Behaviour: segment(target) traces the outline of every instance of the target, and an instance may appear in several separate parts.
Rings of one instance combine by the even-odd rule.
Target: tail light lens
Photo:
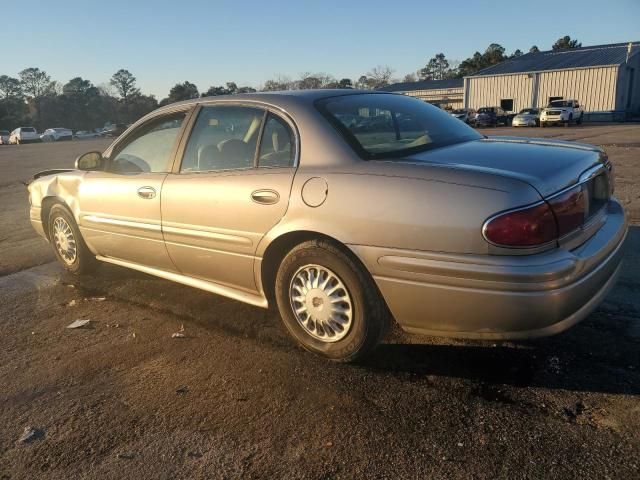
[[[494,217],[486,222],[483,229],[485,238],[491,243],[508,247],[531,247],[545,244],[558,238],[558,230],[555,217],[548,203],[542,203],[528,208],[507,212]]]
[[[581,226],[585,220],[587,203],[585,191],[580,184],[579,186],[553,198],[548,201],[556,217],[558,228],[558,236],[561,237]]]

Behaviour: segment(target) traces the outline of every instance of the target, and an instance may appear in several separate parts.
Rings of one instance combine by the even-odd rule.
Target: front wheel
[[[313,240],[302,243],[289,252],[280,265],[276,279],[275,290],[278,307],[285,326],[289,332],[305,349],[335,361],[348,362],[359,360],[374,349],[379,342],[385,330],[387,312],[385,304],[375,284],[367,271],[356,260],[332,243],[325,240]]]
[[[88,248],[81,235],[77,225],[72,215],[67,208],[57,203],[50,209],[48,226],[49,238],[54,250],[55,255],[64,268],[70,272],[76,274],[83,274],[94,270],[98,262],[93,254]]]

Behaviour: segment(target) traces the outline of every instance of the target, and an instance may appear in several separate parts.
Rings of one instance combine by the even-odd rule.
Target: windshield
[[[22,127],[21,130],[21,132],[28,133],[34,133],[35,131],[36,130],[32,127]]]
[[[572,102],[565,100],[557,100],[549,103],[548,107],[566,107],[571,106],[570,103]]]
[[[519,114],[538,114],[538,110],[537,109],[533,109],[529,108],[530,109],[524,109],[519,112]]]
[[[478,109],[478,113],[480,113],[489,114],[494,112],[494,108],[492,107],[485,107]]]
[[[454,114],[463,114],[467,113],[467,111],[463,109],[456,109],[451,112]]]
[[[328,98],[316,102],[317,107],[340,132],[361,157],[371,159],[395,157],[470,140],[482,138],[480,134],[444,111],[417,99],[395,94],[357,94]],[[355,121],[346,121],[347,116],[355,116]]]

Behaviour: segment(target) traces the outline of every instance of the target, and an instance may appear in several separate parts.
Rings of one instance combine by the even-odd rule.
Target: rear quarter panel
[[[486,254],[491,246],[483,239],[481,231],[484,221],[497,212],[539,201],[540,195],[527,183],[517,180],[479,172],[471,172],[443,166],[376,161],[363,161],[344,168],[301,168],[295,176],[288,210],[280,223],[269,232],[256,253],[260,257],[270,242],[284,233],[303,230],[318,232],[332,237],[345,244],[374,246],[440,252]],[[309,206],[305,201],[305,184],[311,179],[318,177],[327,182],[326,198],[322,204],[316,207]]]

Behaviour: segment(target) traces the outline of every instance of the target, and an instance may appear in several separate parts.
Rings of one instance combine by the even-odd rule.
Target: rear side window
[[[290,127],[283,119],[269,113],[262,137],[258,162],[258,167],[291,167],[294,163],[295,148],[293,135]]]

